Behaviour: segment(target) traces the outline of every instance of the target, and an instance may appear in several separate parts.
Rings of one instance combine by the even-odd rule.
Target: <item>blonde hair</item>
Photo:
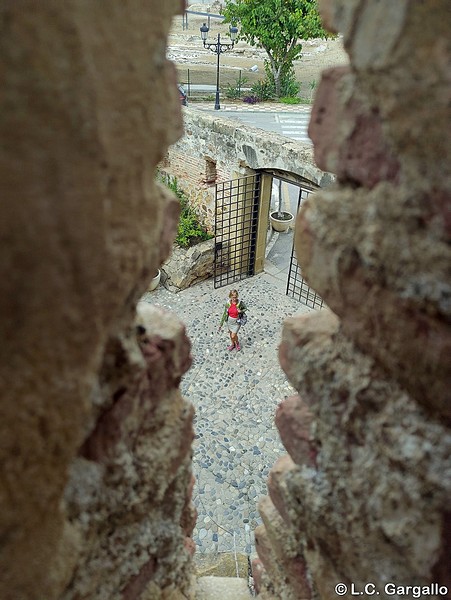
[[[232,289],[234,290],[231,290],[229,294],[229,298],[232,298],[232,296],[236,295],[238,299],[238,291],[236,289]]]

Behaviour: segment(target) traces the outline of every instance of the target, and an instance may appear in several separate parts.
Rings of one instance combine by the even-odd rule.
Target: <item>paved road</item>
[[[296,106],[296,109],[286,110],[272,110],[268,108],[262,108],[253,110],[235,107],[231,108],[226,105],[218,111],[204,108],[200,108],[209,114],[229,118],[238,119],[249,125],[268,131],[272,131],[292,139],[306,143],[312,144],[307,132],[308,125],[310,117],[310,107],[302,106]]]

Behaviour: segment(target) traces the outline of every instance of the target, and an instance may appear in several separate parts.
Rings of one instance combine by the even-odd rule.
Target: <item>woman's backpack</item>
[[[247,321],[247,315],[243,312],[239,317],[237,321],[239,324],[243,326],[246,325]]]
[[[247,316],[245,312],[247,308],[244,302],[240,301],[241,311],[237,321],[240,325],[246,325],[247,321]]]

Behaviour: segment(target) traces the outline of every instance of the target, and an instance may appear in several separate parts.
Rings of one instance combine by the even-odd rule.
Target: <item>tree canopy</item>
[[[330,36],[322,27],[315,0],[226,0],[224,11],[225,21],[240,25],[239,37],[243,39],[252,45],[263,48],[267,53],[270,67],[276,86],[276,92],[279,96],[281,77],[292,69],[293,61],[299,57],[303,48],[299,41],[321,37],[325,38]]]

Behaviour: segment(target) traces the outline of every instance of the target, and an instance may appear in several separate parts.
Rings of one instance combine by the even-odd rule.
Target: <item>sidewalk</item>
[[[312,310],[283,294],[279,281],[270,272],[270,267],[267,272],[220,289],[214,289],[212,279],[174,295],[162,287],[144,296],[142,300],[168,308],[185,323],[192,345],[193,365],[182,381],[181,388],[183,395],[193,403],[196,411],[193,468],[196,479],[193,497],[198,513],[197,523],[193,533],[198,552],[254,552],[253,530],[261,521],[257,511],[257,500],[267,494],[266,481],[270,469],[279,456],[285,453],[274,425],[274,414],[279,401],[294,393],[279,365],[277,354],[283,319],[291,315]],[[242,348],[240,352],[227,350],[228,338],[227,330],[217,331],[224,304],[231,288],[237,288],[248,306],[248,323],[239,333]]]
[[[225,111],[230,112],[230,111],[263,112],[271,112],[310,113],[312,105],[308,104],[293,104],[295,105],[272,102],[261,102],[254,104],[250,104],[242,102],[221,101],[220,103],[221,109],[215,112],[219,114]],[[192,108],[209,112],[214,110],[215,105],[214,101],[204,102],[195,102],[189,100],[188,108]]]

